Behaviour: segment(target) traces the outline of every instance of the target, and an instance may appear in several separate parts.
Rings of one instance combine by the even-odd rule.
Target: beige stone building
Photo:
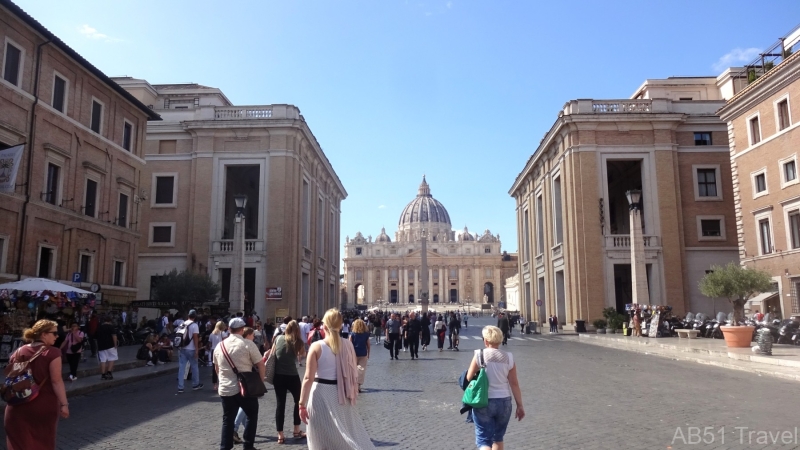
[[[800,184],[797,158],[800,139],[800,54],[791,52],[799,47],[800,29],[795,30],[763,53],[765,57],[743,68],[729,70],[725,75],[729,78],[739,80],[741,87],[718,113],[728,126],[731,165],[733,172],[733,190],[736,206],[736,226],[739,256],[743,265],[768,271],[774,278],[774,292],[761,294],[750,303],[749,308],[780,313],[784,317],[799,314],[798,289],[800,282]]]
[[[383,230],[373,241],[372,236],[365,237],[358,231],[353,239],[346,237],[344,262],[346,290],[350,305],[360,304],[369,306],[394,305],[412,306],[418,303],[421,295],[421,259],[422,245],[421,236],[424,229],[427,236],[427,256],[430,306],[436,308],[437,304],[459,304],[479,307],[483,304],[496,305],[504,300],[504,282],[510,265],[512,271],[517,270],[513,256],[501,251],[501,239],[487,230],[482,234],[471,234],[466,226],[461,232],[453,231],[449,214],[444,205],[432,196],[430,187],[424,176],[416,197],[401,212],[394,240]]]
[[[629,205],[625,193],[640,188],[646,270],[651,304],[671,305],[679,314],[686,311],[711,313],[727,306],[723,302],[701,296],[696,284],[710,266],[738,260],[729,153],[726,126],[715,113],[725,103],[715,77],[647,79],[628,100],[572,100],[567,103],[508,191],[516,200],[519,253],[519,282],[521,310],[526,317],[542,322],[551,314],[556,314],[562,324],[573,324],[577,318],[590,321],[599,317],[604,306],[623,310],[632,297]]]
[[[173,269],[205,271],[222,286],[221,300],[229,299],[233,261],[234,195],[245,194],[248,198],[245,214],[245,267],[244,272],[245,310],[255,309],[262,317],[310,314],[322,314],[329,307],[338,306],[339,258],[339,226],[341,203],[347,194],[342,184],[298,108],[291,105],[234,106],[219,89],[195,84],[150,85],[146,80],[118,78],[119,84],[161,114],[164,120],[148,127],[143,157],[147,163],[143,179],[142,237],[137,284],[142,298],[148,298],[151,284],[162,274]],[[278,287],[282,289],[282,300],[266,302],[266,289]]]
[[[13,3],[4,0],[0,4],[0,34],[2,73],[0,80],[0,150],[26,143],[13,192],[0,193],[0,282],[29,277],[45,277],[72,283],[75,273],[80,274],[82,288],[97,285],[104,301],[114,304],[124,304],[136,298],[136,261],[143,229],[139,216],[141,209],[138,194],[144,168],[144,133],[148,120],[159,120],[158,116]]]

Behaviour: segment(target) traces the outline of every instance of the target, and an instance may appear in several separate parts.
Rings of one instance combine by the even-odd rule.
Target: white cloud
[[[385,209],[386,207],[386,205],[379,205],[378,209]]]
[[[746,49],[736,48],[724,55],[716,62],[711,67],[717,72],[721,72],[726,69],[733,66],[739,66],[750,62],[758,56],[761,50],[757,48],[748,48]]]
[[[106,42],[118,42],[122,40],[120,39],[111,37],[86,24],[85,24],[78,28],[79,33],[86,37],[86,38],[98,40],[103,40]]]
[[[452,8],[453,4],[453,2],[452,1],[448,1],[446,4],[446,6],[448,9]]]

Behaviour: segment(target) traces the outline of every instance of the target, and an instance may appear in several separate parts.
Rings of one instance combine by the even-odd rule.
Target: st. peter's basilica
[[[416,304],[420,298],[422,235],[426,235],[428,274],[431,304],[444,303],[458,303],[480,307],[481,303],[495,304],[503,301],[505,279],[517,273],[516,255],[502,252],[500,237],[487,230],[482,234],[471,234],[465,226],[462,232],[453,231],[449,213],[441,203],[433,197],[424,176],[416,196],[402,211],[393,241],[383,228],[374,241],[371,235],[365,238],[359,230],[353,239],[346,238],[344,263],[345,283],[348,302],[371,306],[390,304]]]

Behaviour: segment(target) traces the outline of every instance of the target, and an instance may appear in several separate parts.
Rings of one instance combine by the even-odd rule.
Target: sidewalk
[[[782,345],[773,345],[772,356],[754,353],[750,348],[727,348],[724,340],[718,339],[654,338],[584,333],[579,333],[579,342],[665,357],[738,370],[796,381],[800,381],[800,346]]]
[[[177,361],[155,366],[146,366],[146,362],[135,358],[140,345],[118,347],[119,360],[114,363],[114,380],[102,380],[100,376],[99,361],[96,357],[92,357],[90,352],[86,351],[86,361],[81,361],[78,368],[76,381],[68,381],[69,367],[65,358],[63,362],[62,372],[65,382],[66,391],[68,397],[86,394],[107,388],[114,387],[166,374],[172,372],[177,373],[178,369]]]

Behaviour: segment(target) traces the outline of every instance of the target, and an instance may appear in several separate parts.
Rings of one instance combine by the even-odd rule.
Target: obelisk
[[[428,276],[427,253],[427,239],[426,230],[422,228],[421,237],[422,244],[421,253],[421,285],[420,300],[422,313],[427,313],[429,301],[429,281]]]

